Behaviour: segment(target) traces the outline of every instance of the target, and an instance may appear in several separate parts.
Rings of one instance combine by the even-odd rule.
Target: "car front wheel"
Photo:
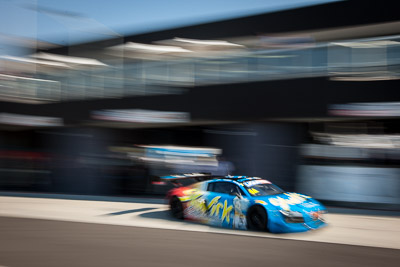
[[[267,231],[267,229],[268,217],[266,212],[263,208],[259,206],[255,206],[249,210],[247,218],[248,226],[249,230],[260,231]]]

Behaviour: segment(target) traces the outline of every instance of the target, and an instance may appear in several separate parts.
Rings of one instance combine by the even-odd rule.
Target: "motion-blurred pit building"
[[[321,200],[370,206],[371,204],[398,207],[400,200],[400,92],[400,19],[396,7],[388,2],[341,1],[245,17],[61,47],[46,48],[34,46],[24,57],[2,56],[0,65],[1,183],[2,189],[35,190],[91,194],[112,194],[127,186],[125,180],[116,186],[112,177],[127,175],[126,169],[106,168],[111,147],[132,147],[137,144],[213,147],[222,149],[222,156],[235,165],[235,174],[263,176],[286,189],[311,194]]]

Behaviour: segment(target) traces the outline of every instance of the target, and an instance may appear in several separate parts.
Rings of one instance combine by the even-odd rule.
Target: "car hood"
[[[268,208],[274,208],[278,210],[295,211],[302,212],[317,211],[321,211],[326,210],[324,206],[316,200],[308,196],[302,194],[285,192],[281,194],[260,197],[256,197],[256,201],[261,201],[267,204]]]

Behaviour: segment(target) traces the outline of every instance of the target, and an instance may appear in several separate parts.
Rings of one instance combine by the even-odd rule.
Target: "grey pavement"
[[[392,216],[361,215],[333,213],[327,214],[328,227],[318,230],[305,233],[289,234],[274,234],[218,228],[186,221],[177,221],[169,215],[168,208],[163,199],[145,198],[132,198],[128,201],[114,201],[63,199],[35,197],[0,196],[0,216],[7,217],[41,219],[51,220],[128,226],[176,230],[195,232],[219,233],[243,236],[254,236],[266,238],[297,240],[330,243],[376,247],[400,249],[400,217]]]
[[[322,266],[326,267],[343,266],[361,267],[378,266],[398,266],[400,259],[399,250],[382,248],[290,240],[254,237],[200,232],[171,230],[125,226],[121,226],[18,218],[0,217],[0,266],[13,267],[20,267],[107,266],[137,266],[141,267],[166,266],[183,267],[244,266]]]

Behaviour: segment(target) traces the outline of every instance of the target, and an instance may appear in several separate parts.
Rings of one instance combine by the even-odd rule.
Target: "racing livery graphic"
[[[168,192],[167,197],[172,215],[179,219],[192,220],[215,226],[235,229],[265,231],[276,233],[301,232],[320,228],[326,225],[323,214],[327,212],[325,207],[317,201],[308,196],[296,193],[285,192],[280,188],[267,180],[256,177],[238,176],[214,177],[204,173],[193,173],[191,174],[173,175],[161,177],[162,179],[173,183],[176,187]],[[181,181],[188,179],[196,181],[188,186],[182,186]]]

